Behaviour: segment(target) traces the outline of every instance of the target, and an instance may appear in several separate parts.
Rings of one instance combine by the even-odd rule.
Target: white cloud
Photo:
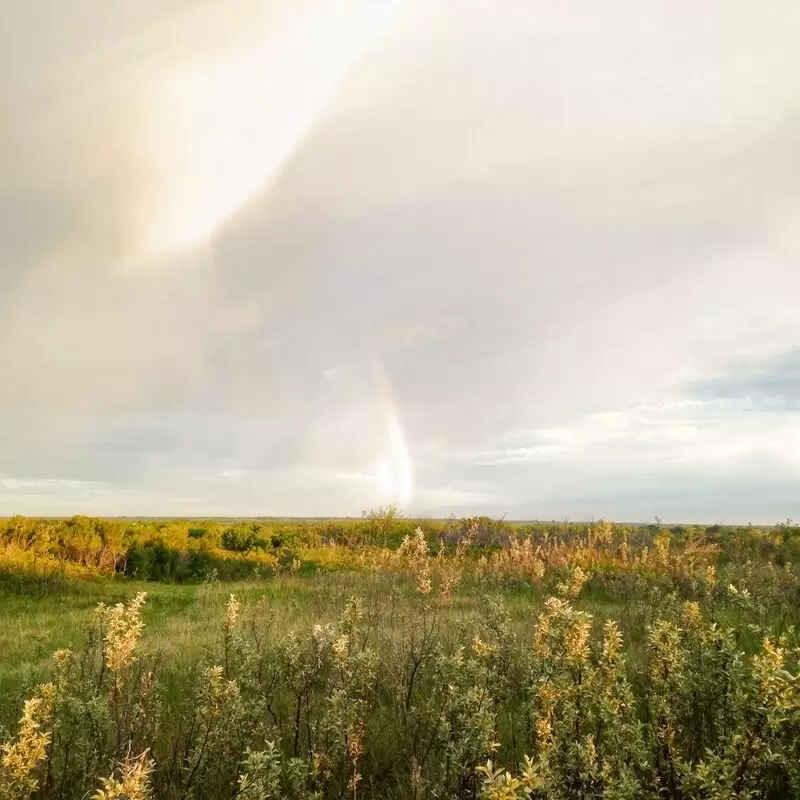
[[[0,488],[11,490],[49,490],[53,492],[65,491],[102,494],[114,491],[114,487],[109,484],[100,482],[71,479],[53,478],[17,478],[4,475],[0,475]]]
[[[630,481],[634,493],[637,482],[646,477],[660,476],[667,484],[678,470],[685,475],[692,474],[700,483],[724,476],[750,476],[765,471],[776,481],[796,480],[800,475],[800,411],[743,406],[727,399],[716,402],[702,401],[659,406],[639,406],[614,412],[592,413],[576,419],[570,427],[524,432],[532,444],[497,449],[486,453],[467,454],[463,457],[475,466],[486,467],[520,464],[559,465],[561,485],[551,484],[550,490],[554,497],[575,490],[574,476],[580,474],[582,485],[604,475]],[[688,418],[684,412],[693,407],[697,415]],[[512,436],[517,442],[523,434],[517,432]]]

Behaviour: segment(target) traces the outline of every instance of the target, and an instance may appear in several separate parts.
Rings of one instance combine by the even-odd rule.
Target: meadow
[[[18,517],[0,522],[0,798],[282,798],[301,800],[329,798],[676,798],[800,798],[800,529],[789,522],[773,527],[682,526],[503,522],[489,519],[409,520],[384,507],[355,520],[37,520]]]

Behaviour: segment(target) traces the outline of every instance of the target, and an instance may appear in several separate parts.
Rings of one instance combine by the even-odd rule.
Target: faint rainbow
[[[414,472],[413,461],[392,393],[390,382],[382,361],[376,349],[370,345],[370,362],[377,390],[377,396],[385,422],[387,451],[379,469],[378,479],[385,493],[391,501],[401,505],[405,510],[412,499],[414,490]]]

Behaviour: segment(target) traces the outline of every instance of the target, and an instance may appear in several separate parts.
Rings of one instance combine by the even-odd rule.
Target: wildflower
[[[550,621],[545,613],[539,615],[534,632],[534,644],[533,649],[536,656],[541,659],[546,658],[550,655],[550,649],[548,643],[548,639],[550,631]]]
[[[329,772],[328,757],[323,753],[316,751],[312,757],[312,765],[313,769],[316,774],[323,775]]]
[[[559,699],[559,693],[549,682],[544,682],[540,684],[535,696],[539,710],[535,725],[537,729],[537,733],[542,741],[547,741],[551,735],[552,727],[550,722],[554,710]]]
[[[707,565],[705,573],[705,582],[708,590],[711,591],[715,588],[717,581],[716,573],[716,569],[714,565]]]
[[[52,733],[42,729],[51,723],[54,688],[52,684],[46,684],[38,688],[38,695],[25,701],[22,717],[19,722],[19,733],[16,741],[4,743],[0,749],[0,787],[11,789],[11,796],[27,797],[34,792],[38,785],[38,781],[33,773],[38,763],[45,758]]]
[[[602,519],[598,524],[595,532],[598,542],[603,545],[607,546],[611,545],[613,538],[613,526],[611,522]]]
[[[348,754],[351,759],[358,759],[362,753],[363,749],[364,727],[364,723],[361,722],[351,736],[348,745]]]
[[[630,553],[628,539],[628,534],[623,530],[620,531],[620,537],[621,539],[619,549],[619,558],[623,563],[627,563],[630,558]]]
[[[684,653],[680,645],[681,631],[675,624],[669,621],[659,621],[649,633],[649,644],[651,653],[650,674],[652,679],[656,682],[665,680],[671,676],[677,676],[683,664]]]
[[[348,755],[351,759],[353,771],[348,785],[353,794],[354,800],[357,796],[357,788],[361,780],[361,776],[358,770],[358,761],[363,752],[363,743],[365,727],[362,720],[351,736],[348,743]]]
[[[742,604],[746,604],[750,599],[750,590],[741,582],[739,589],[732,583],[728,585],[728,592],[732,599],[739,600]]]
[[[593,734],[588,734],[585,739],[584,752],[586,763],[590,768],[595,766],[597,761],[597,754]]]
[[[148,756],[148,751],[144,751],[139,757],[127,759],[119,765],[119,780],[113,776],[102,779],[103,787],[92,796],[92,800],[147,800],[150,796],[150,777],[153,767],[153,762]]]
[[[407,557],[420,594],[427,595],[432,591],[432,581],[430,571],[430,560],[427,543],[423,530],[418,527],[415,532],[413,537],[406,535],[403,540],[399,550],[400,554]]]
[[[476,655],[483,657],[490,656],[496,652],[497,646],[491,643],[483,641],[479,635],[475,634],[472,643],[472,648]]]
[[[230,594],[226,607],[225,625],[228,630],[231,630],[234,626],[238,617],[240,608],[240,603],[236,598],[234,594]]]
[[[670,546],[670,538],[668,533],[664,532],[655,537],[653,541],[655,549],[656,559],[660,565],[664,566],[668,563]]]
[[[363,601],[360,597],[352,596],[347,601],[342,619],[350,628],[364,618],[364,612]]]
[[[107,625],[104,638],[106,667],[114,674],[116,690],[121,689],[124,672],[133,664],[136,658],[135,650],[144,626],[139,614],[146,599],[146,593],[140,592],[127,605],[120,603],[110,609],[100,603],[98,610]]]
[[[590,623],[588,619],[576,619],[568,628],[565,634],[564,641],[564,647],[568,657],[577,664],[584,663],[588,660],[589,654],[589,645]]]
[[[238,686],[235,680],[225,680],[223,666],[216,665],[205,670],[204,675],[206,682],[200,689],[200,710],[203,715],[210,718],[217,717],[222,714],[228,704],[236,700],[239,694]]]
[[[605,635],[604,636],[602,653],[604,661],[610,664],[619,661],[622,644],[622,635],[618,628],[617,623],[613,620],[608,620],[604,626]]]
[[[683,605],[682,613],[681,617],[684,624],[688,629],[696,628],[700,626],[702,622],[702,617],[699,604],[695,601],[686,601]]]
[[[558,584],[557,589],[562,596],[570,598],[577,598],[586,582],[589,580],[590,576],[581,569],[580,566],[575,566],[568,582]]]
[[[535,725],[537,736],[540,742],[545,743],[549,741],[552,735],[552,726],[550,722],[549,714],[544,714],[537,717]]]
[[[786,709],[796,706],[798,701],[791,677],[785,670],[785,650],[780,639],[774,640],[769,637],[765,637],[762,646],[762,651],[753,657],[753,670],[760,695],[767,709]]]
[[[348,659],[351,646],[351,637],[347,634],[341,634],[334,642],[332,646],[340,662],[344,663]]]
[[[68,672],[70,664],[73,658],[73,654],[71,650],[67,649],[59,649],[54,653],[53,658],[55,668],[54,671],[54,678],[57,685],[60,685],[61,679],[65,678]]]

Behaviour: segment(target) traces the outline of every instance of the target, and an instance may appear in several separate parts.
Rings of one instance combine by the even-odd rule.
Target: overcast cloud
[[[800,5],[786,0],[759,5],[743,0],[554,3],[541,0],[229,0],[0,2],[0,514],[349,515],[387,501],[421,515],[484,513],[501,516],[775,522],[800,515],[800,376]]]

